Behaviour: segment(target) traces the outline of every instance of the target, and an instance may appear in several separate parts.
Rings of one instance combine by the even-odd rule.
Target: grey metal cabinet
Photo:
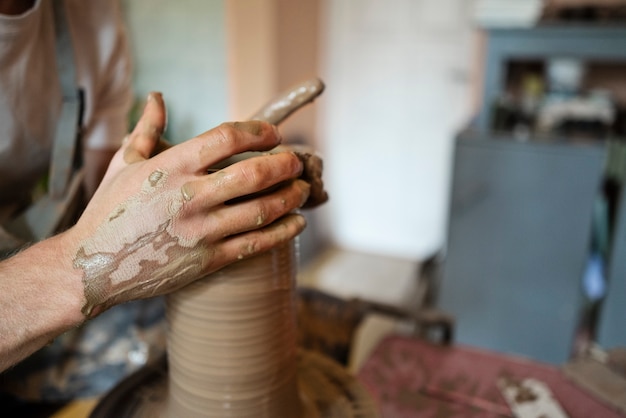
[[[602,178],[607,149],[600,145],[575,145],[565,142],[519,142],[506,138],[479,136],[457,138],[455,146],[445,260],[439,292],[439,306],[455,315],[457,342],[526,356],[539,360],[558,364],[568,360],[582,302],[581,279],[588,255],[593,206]]]

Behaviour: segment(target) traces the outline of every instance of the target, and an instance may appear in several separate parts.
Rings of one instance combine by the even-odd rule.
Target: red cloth
[[[557,367],[514,356],[506,355],[458,345],[446,346],[436,345],[423,340],[400,336],[391,336],[383,340],[366,361],[358,373],[358,377],[369,390],[377,401],[384,418],[435,417],[456,417],[473,418],[502,417],[498,410],[513,416],[497,385],[499,379],[505,377],[520,380],[527,378],[534,378],[547,384],[555,398],[571,418],[587,418],[592,417],[607,418],[622,417],[619,413],[599,401],[567,379]]]

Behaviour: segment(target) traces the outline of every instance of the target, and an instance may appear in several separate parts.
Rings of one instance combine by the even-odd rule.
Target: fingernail
[[[297,215],[296,217],[296,221],[301,228],[302,228],[306,227],[307,223],[307,222],[304,216],[300,215]]]
[[[276,125],[272,125],[275,137],[275,143],[278,144],[282,143],[282,136],[277,126]]]
[[[298,180],[298,184],[300,188],[303,193],[301,201],[299,207],[302,207],[307,201],[309,197],[311,188],[310,184],[304,181],[300,180]]]
[[[161,96],[161,93],[159,92],[150,92],[147,97],[147,102],[155,101],[157,100],[157,96]]]
[[[301,175],[304,169],[304,165],[302,161],[297,155],[296,153],[292,152],[292,154],[298,161],[298,163],[294,169],[293,173],[296,177]]]

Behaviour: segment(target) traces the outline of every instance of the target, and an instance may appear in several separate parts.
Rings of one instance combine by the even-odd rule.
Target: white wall
[[[419,259],[440,248],[444,242],[453,134],[466,122],[471,107],[470,80],[472,33],[470,21],[471,0],[326,0],[324,6],[321,56],[323,61],[321,74],[327,85],[320,113],[319,129],[325,161],[325,178],[331,197],[329,203],[320,209],[326,236],[340,248]]]
[[[224,12],[224,0],[179,0],[175,1],[159,0],[122,0],[135,62],[134,85],[137,98],[142,101],[151,90],[158,90],[163,93],[168,109],[168,139],[174,142],[181,142],[209,129],[226,120],[228,115],[225,25]]]

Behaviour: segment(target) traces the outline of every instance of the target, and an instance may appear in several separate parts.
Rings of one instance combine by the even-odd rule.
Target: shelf
[[[516,60],[539,61],[557,57],[564,57],[573,58],[600,63],[626,63],[626,27],[614,26],[584,26],[562,25],[548,25],[531,28],[498,29],[487,29],[487,47],[485,65],[483,95],[483,104],[475,126],[483,132],[489,129],[491,118],[490,112],[493,104],[505,87],[507,63]]]

